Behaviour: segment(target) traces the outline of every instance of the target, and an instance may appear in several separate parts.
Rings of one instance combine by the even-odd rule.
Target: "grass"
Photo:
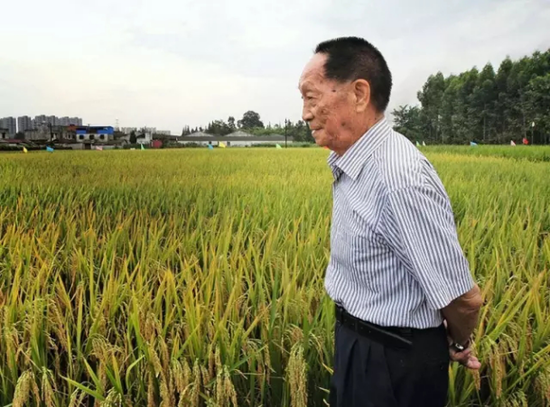
[[[0,405],[27,406],[128,406],[323,406],[327,395],[333,346],[333,307],[323,290],[323,277],[328,260],[331,198],[331,174],[325,163],[327,152],[321,149],[217,149],[213,151],[195,150],[75,152],[4,154],[0,160]],[[451,366],[450,406],[541,406],[550,404],[550,297],[548,270],[550,263],[550,164],[489,156],[479,157],[428,146],[425,151],[440,173],[454,206],[461,242],[485,299],[480,326],[476,333],[476,348],[483,365],[480,375],[474,375],[457,366]]]

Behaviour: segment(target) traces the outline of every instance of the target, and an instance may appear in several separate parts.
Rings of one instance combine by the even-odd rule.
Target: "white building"
[[[136,143],[138,144],[149,145],[153,139],[153,135],[150,133],[146,133],[142,135],[138,135],[136,138]]]
[[[191,144],[205,146],[211,145],[214,146],[218,146],[221,141],[228,147],[248,147],[260,145],[272,145],[277,144],[284,145],[285,141],[285,136],[275,134],[267,136],[255,136],[242,131],[238,131],[225,136],[215,136],[204,133],[194,133],[190,135],[180,137],[178,143],[183,144]],[[287,137],[286,142],[289,144],[293,143],[293,137]]]
[[[137,127],[120,127],[119,131],[123,133],[128,135],[132,133],[132,132],[136,132],[137,135]]]

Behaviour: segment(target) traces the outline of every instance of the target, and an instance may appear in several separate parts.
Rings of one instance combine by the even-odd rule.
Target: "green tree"
[[[531,129],[532,137],[536,134],[541,134],[537,140],[531,140],[532,142],[541,143],[550,143],[550,73],[543,76],[534,77],[529,83],[525,92],[526,106],[531,115],[532,122],[536,125]]]
[[[442,98],[440,113],[440,121],[441,143],[460,143],[458,136],[457,126],[458,112],[456,104],[458,90],[460,87],[460,79],[456,76],[452,75],[446,79],[446,88]]]
[[[260,119],[260,115],[257,113],[253,111],[249,111],[245,112],[242,119],[237,122],[239,128],[247,129],[251,129],[256,127],[263,128],[264,128],[264,124],[263,123]]]
[[[235,131],[236,130],[236,126],[235,119],[233,116],[229,116],[227,123],[231,130],[231,132]]]
[[[497,91],[495,81],[495,73],[491,64],[487,64],[479,74],[477,83],[472,96],[472,103],[474,110],[478,111],[478,116],[481,122],[478,125],[482,131],[481,137],[484,142],[493,141],[497,141],[492,138],[494,134],[494,129],[496,114],[495,108],[497,96]]]
[[[546,124],[550,113],[547,103],[547,76],[550,72],[550,49],[545,52],[535,52],[532,56],[513,61],[508,57],[502,61],[496,74],[491,64],[487,64],[480,72],[475,67],[462,73],[445,78],[441,73],[431,75],[418,93],[418,98],[421,103],[418,114],[420,118],[419,122],[410,118],[411,113],[415,118],[417,112],[413,112],[408,106],[398,108],[394,112],[396,127],[409,137],[417,128],[430,141],[465,144],[472,140],[487,143],[509,143],[510,139],[537,135],[540,142],[548,141]],[[533,121],[537,123],[534,131],[530,126]],[[415,127],[410,122],[416,122]]]
[[[510,136],[510,130],[512,122],[512,117],[511,112],[513,108],[513,104],[508,89],[508,79],[513,66],[512,60],[507,56],[501,63],[496,75],[495,82],[497,95],[495,103],[496,123],[497,132],[501,139],[508,139]]]
[[[424,141],[425,137],[422,127],[420,107],[405,105],[393,110],[392,114],[394,118],[394,129],[404,135],[412,141],[417,142]]]
[[[228,134],[232,132],[232,130],[230,126],[222,120],[215,120],[209,124],[205,131],[206,133],[214,135],[223,136]]]
[[[191,130],[189,126],[187,125],[183,127],[182,130],[181,136],[186,136],[190,134],[191,134]]]
[[[129,140],[130,144],[136,144],[137,140],[136,132],[135,131],[131,131]]]
[[[443,94],[445,90],[445,81],[443,73],[439,72],[435,75],[431,75],[423,86],[422,90],[418,92],[417,96],[422,106],[421,114],[424,130],[428,139],[436,141],[440,136],[440,112]]]

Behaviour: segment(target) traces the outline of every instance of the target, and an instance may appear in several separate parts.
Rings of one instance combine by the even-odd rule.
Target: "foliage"
[[[230,125],[231,124],[225,122],[222,120],[216,120],[208,124],[205,132],[214,135],[220,136],[224,136],[231,133],[236,129]]]
[[[495,73],[491,64],[487,64],[480,72],[477,68],[455,75],[451,75],[445,78],[441,72],[429,77],[417,95],[421,106],[401,106],[393,111],[396,121],[396,128],[412,140],[424,141],[428,143],[453,144],[467,144],[471,141],[493,144],[510,143],[510,140],[521,141],[524,136],[533,144],[550,144],[550,50],[543,53],[537,51],[530,57],[525,57],[517,61],[506,58]]]
[[[263,128],[264,126],[263,122],[261,121],[260,116],[257,112],[252,111],[248,111],[243,114],[243,118],[237,122],[238,127],[244,129],[248,129],[257,128],[255,127]]]

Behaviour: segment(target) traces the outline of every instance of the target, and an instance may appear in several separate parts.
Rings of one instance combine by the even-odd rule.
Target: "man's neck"
[[[342,148],[336,149],[333,151],[339,156],[343,156],[348,149],[353,145],[364,135],[373,127],[378,123],[385,118],[384,113],[380,113],[375,115],[368,119],[365,124],[360,127],[358,131],[354,132],[354,137],[347,142]]]

